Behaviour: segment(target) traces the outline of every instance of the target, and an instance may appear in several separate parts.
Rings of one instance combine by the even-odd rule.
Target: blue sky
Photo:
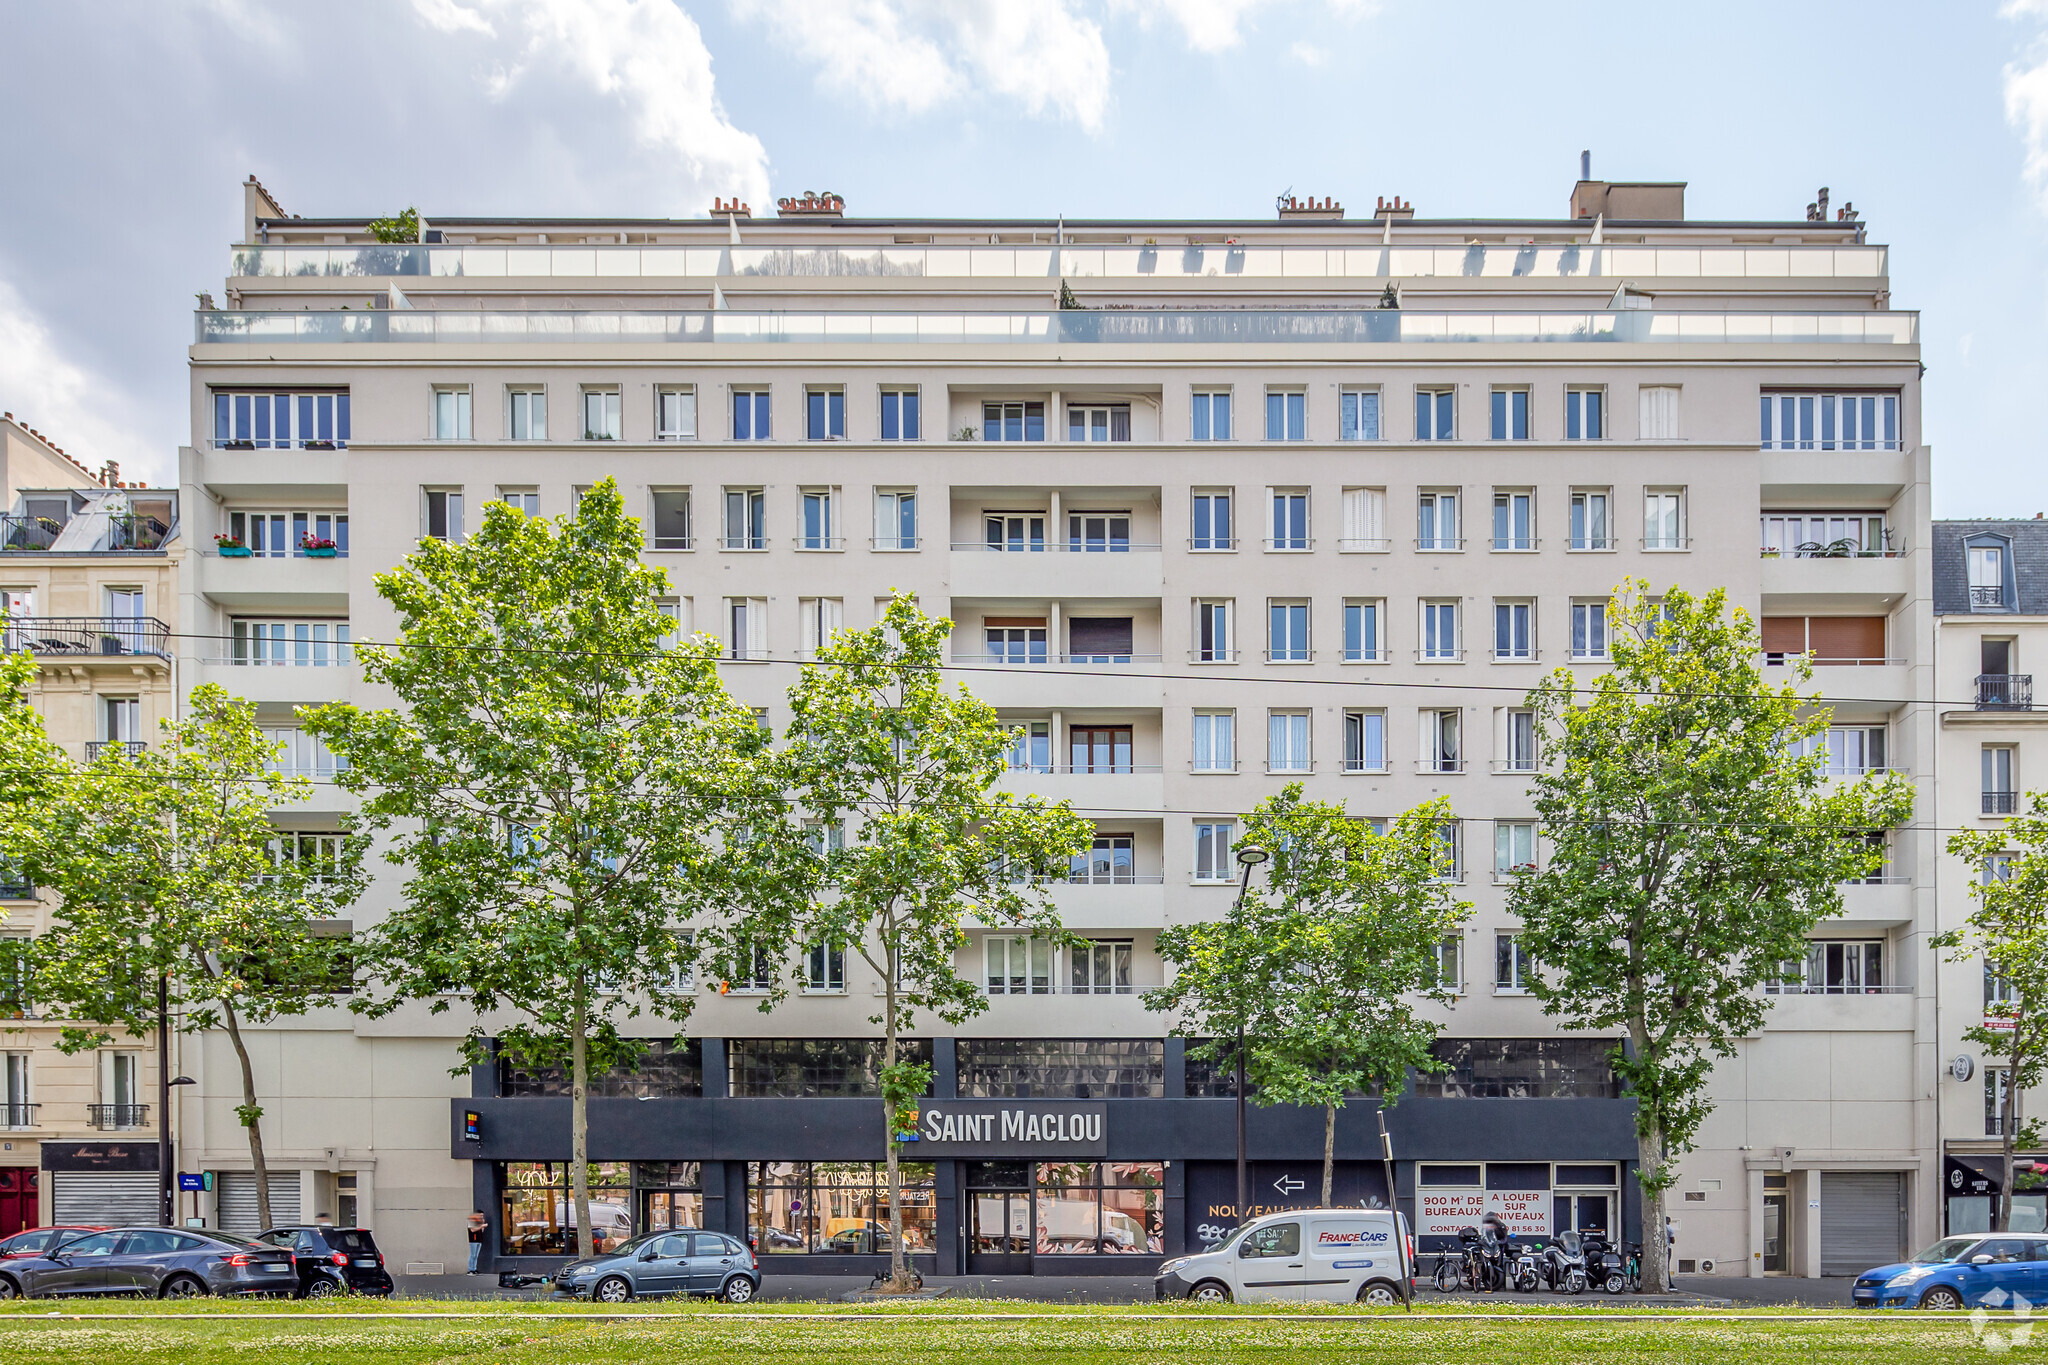
[[[1263,217],[1284,188],[1366,206],[1399,192],[1425,216],[1562,215],[1582,147],[1601,178],[1686,179],[1692,217],[1799,217],[1820,184],[1854,204],[1892,256],[1895,305],[1922,310],[1938,515],[2028,515],[2048,509],[2040,400],[2048,345],[2048,0],[1962,5],[1848,3],[1530,6],[1355,0],[551,0],[207,0],[57,5],[1,0],[14,72],[0,87],[0,402],[84,459],[167,480],[187,425],[184,362],[193,293],[219,287],[245,174],[256,173],[290,211],[313,216],[382,212],[702,214],[715,194],[741,192],[762,212],[777,194],[833,188],[856,214]]]

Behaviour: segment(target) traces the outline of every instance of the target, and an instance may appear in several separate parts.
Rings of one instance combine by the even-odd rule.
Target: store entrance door
[[[7,1236],[40,1225],[38,1169],[34,1167],[0,1167],[0,1236]]]
[[[967,1164],[968,1240],[965,1271],[969,1274],[1031,1274],[1035,1235],[1029,1162],[987,1162]]]

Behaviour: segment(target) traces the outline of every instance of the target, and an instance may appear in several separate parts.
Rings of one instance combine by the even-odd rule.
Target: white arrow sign
[[[1274,1182],[1275,1188],[1284,1195],[1298,1192],[1306,1188],[1305,1182],[1291,1177],[1283,1176]]]

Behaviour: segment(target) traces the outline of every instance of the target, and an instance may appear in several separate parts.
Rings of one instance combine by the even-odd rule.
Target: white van
[[[1332,1208],[1295,1211],[1261,1217],[1229,1235],[1215,1250],[1162,1262],[1155,1276],[1155,1299],[1184,1298],[1199,1302],[1355,1302],[1385,1307],[1402,1302],[1402,1278],[1408,1275],[1412,1287],[1413,1247],[1404,1217],[1389,1210]]]

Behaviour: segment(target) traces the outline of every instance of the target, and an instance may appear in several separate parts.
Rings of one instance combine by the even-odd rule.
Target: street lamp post
[[[1236,1035],[1235,1066],[1236,1170],[1236,1222],[1240,1228],[1246,1223],[1249,1199],[1247,1172],[1247,1133],[1244,1010],[1241,1004]],[[1252,868],[1269,860],[1269,853],[1259,846],[1247,844],[1238,850],[1236,856],[1241,868],[1241,881],[1236,906],[1241,907],[1248,891]]]

